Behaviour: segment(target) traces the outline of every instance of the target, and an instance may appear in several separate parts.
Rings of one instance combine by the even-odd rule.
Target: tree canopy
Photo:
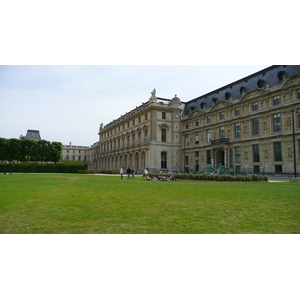
[[[59,142],[51,142],[44,140],[35,141],[28,139],[20,140],[15,138],[11,139],[0,138],[0,161],[6,161],[11,162],[15,161],[22,162],[52,162],[57,163],[60,159],[62,155],[62,144]]]

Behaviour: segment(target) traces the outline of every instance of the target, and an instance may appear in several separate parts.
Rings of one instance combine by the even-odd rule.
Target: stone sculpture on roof
[[[151,97],[148,99],[152,102],[157,102],[156,91],[155,87],[151,93]]]

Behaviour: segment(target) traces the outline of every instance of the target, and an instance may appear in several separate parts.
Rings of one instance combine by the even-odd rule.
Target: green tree
[[[7,143],[7,139],[3,138],[0,138],[0,161],[4,161],[8,160],[7,147],[8,147]]]
[[[13,138],[14,139],[8,139],[7,144],[7,160],[11,162],[14,161],[19,161],[22,159],[21,154],[21,140]]]
[[[20,159],[24,162],[28,162],[27,163],[31,160],[33,147],[34,147],[34,141],[29,139],[23,139],[25,140],[21,140],[21,148],[20,146],[21,151],[21,155],[22,159]]]
[[[58,142],[53,142],[51,143],[50,156],[50,161],[56,163],[61,159],[62,155],[62,143]]]

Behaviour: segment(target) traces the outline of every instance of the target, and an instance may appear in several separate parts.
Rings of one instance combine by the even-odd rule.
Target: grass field
[[[198,182],[190,181],[168,182],[145,182],[142,177],[137,177],[133,180],[121,179],[117,176],[66,174],[16,174],[10,175],[0,175],[0,233],[10,234],[14,233],[25,234],[41,233],[46,234],[65,233],[109,233],[113,234],[132,233],[140,234],[149,233],[169,234],[194,233],[252,233],[293,234],[300,233],[300,184],[287,182],[274,183],[264,182]]]

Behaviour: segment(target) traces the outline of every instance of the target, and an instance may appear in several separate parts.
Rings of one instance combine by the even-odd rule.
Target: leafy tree
[[[62,153],[62,144],[59,142],[51,142],[44,140],[36,141],[28,139],[23,140],[15,139],[10,139],[0,138],[0,161],[10,161],[8,162],[17,161],[27,162],[31,161],[42,162],[47,162],[51,161],[57,163],[61,159]]]
[[[52,142],[51,144],[50,157],[50,161],[57,163],[61,158],[62,156],[62,143],[58,142]]]
[[[22,157],[21,156],[21,140],[13,138],[14,139],[8,139],[7,142],[7,160],[11,162],[15,160],[18,161],[20,161]]]
[[[21,140],[21,155],[22,159],[21,159],[24,163],[24,161],[28,163],[31,159],[32,155],[32,151],[34,146],[35,141],[28,139],[23,139],[25,140]]]
[[[8,147],[7,143],[7,139],[3,138],[0,138],[0,161],[4,161],[8,160],[7,158],[8,154],[7,153],[8,151],[7,147]]]

